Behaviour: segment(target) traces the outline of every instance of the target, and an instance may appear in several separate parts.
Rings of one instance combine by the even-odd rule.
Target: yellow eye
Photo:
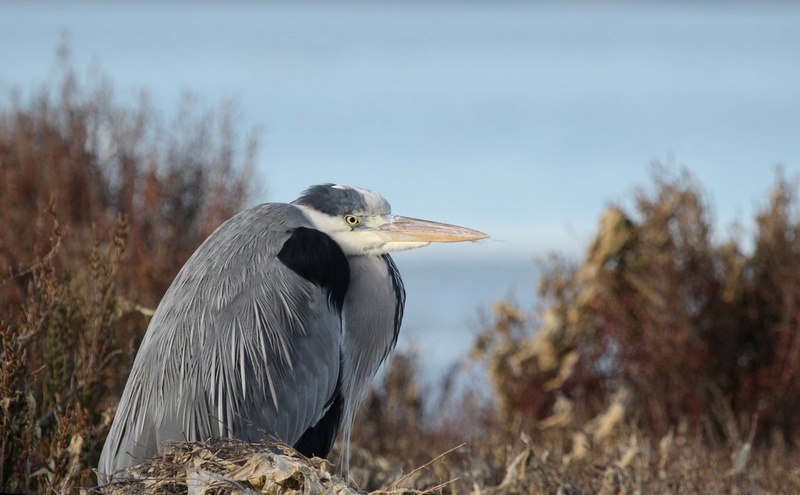
[[[345,220],[348,225],[352,227],[354,227],[360,224],[360,218],[354,215],[347,215],[346,217],[345,215]]]

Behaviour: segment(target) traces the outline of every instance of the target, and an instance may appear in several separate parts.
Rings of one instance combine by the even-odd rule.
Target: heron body
[[[391,215],[389,204],[380,195],[360,188],[327,184],[310,188],[292,204],[268,203],[242,212],[222,224],[187,261],[167,291],[152,318],[138,352],[100,458],[98,469],[102,477],[154,455],[164,442],[224,438],[260,441],[276,437],[306,455],[326,456],[342,426],[347,443],[357,407],[378,368],[395,346],[403,315],[405,292],[400,275],[388,252],[424,246],[431,242],[450,242],[479,239],[486,236],[470,229]]]

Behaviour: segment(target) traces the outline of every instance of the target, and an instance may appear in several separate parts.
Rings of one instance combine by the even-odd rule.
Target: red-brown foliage
[[[184,261],[218,224],[242,208],[249,194],[256,142],[253,137],[243,144],[236,136],[230,104],[217,111],[200,112],[188,96],[172,123],[165,125],[143,96],[135,108],[116,103],[109,83],[84,84],[71,68],[65,47],[61,49],[58,82],[26,97],[17,92],[0,107],[0,309],[1,358],[0,395],[3,405],[0,421],[0,489],[41,491],[93,484],[91,468],[95,463],[110,420],[107,408],[115,405],[147,322],[141,313],[155,306]]]
[[[776,433],[789,441],[798,438],[800,419],[795,413],[800,405],[800,226],[793,186],[780,176],[768,203],[757,216],[752,248],[733,240],[721,242],[713,238],[711,224],[700,189],[687,174],[671,178],[664,172],[655,176],[654,192],[638,191],[632,214],[615,207],[605,211],[597,237],[580,266],[572,267],[562,261],[546,263],[540,286],[542,311],[539,319],[519,319],[537,322],[534,332],[510,333],[506,329],[517,322],[509,310],[501,311],[482,337],[478,350],[488,361],[504,417],[524,417],[532,425],[555,421],[559,396],[567,401],[572,424],[582,424],[602,413],[613,395],[623,392],[621,404],[628,416],[657,438],[683,422],[709,440],[721,439],[733,445],[755,434],[757,439],[775,438]]]

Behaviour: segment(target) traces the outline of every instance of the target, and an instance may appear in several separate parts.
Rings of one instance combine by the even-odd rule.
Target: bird
[[[389,253],[422,247],[432,242],[475,241],[489,237],[482,232],[454,225],[394,215],[387,200],[371,190],[342,184],[323,184],[310,187],[291,203],[266,203],[240,212],[221,224],[188,259],[171,284],[153,314],[136,355],[100,457],[97,472],[101,483],[109,481],[113,472],[140,463],[158,452],[166,442],[232,438],[252,442],[278,439],[308,457],[327,457],[341,428],[347,458],[345,472],[349,469],[349,444],[356,411],[378,369],[396,345],[405,307],[405,289],[400,273]]]

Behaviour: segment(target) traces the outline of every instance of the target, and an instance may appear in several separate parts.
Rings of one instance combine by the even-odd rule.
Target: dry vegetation
[[[415,354],[396,355],[382,382],[363,405],[354,436],[352,482],[362,489],[398,493],[800,493],[800,264],[800,229],[795,186],[779,176],[772,194],[759,212],[752,238],[721,241],[712,235],[708,206],[691,176],[656,172],[652,188],[638,191],[632,212],[611,206],[602,216],[596,238],[579,264],[555,256],[543,262],[538,310],[528,314],[509,302],[498,302],[473,348],[472,363],[488,375],[494,400],[488,404],[479,390],[455,395],[447,386],[438,405],[425,404],[428,396],[419,386]],[[132,110],[115,102],[108,84],[82,85],[62,53],[59,81],[25,99],[16,94],[0,108],[0,469],[0,491],[70,493],[96,484],[92,472],[148,315],[189,253],[216,225],[245,205],[255,149],[252,139],[242,143],[232,125],[230,109],[200,114],[189,104],[166,126],[144,100]],[[237,442],[177,444],[128,474],[130,478],[113,487],[117,493],[351,493],[335,476],[336,464],[301,459],[291,452]],[[423,412],[435,408],[433,420]]]
[[[172,123],[164,124],[143,98],[134,109],[115,102],[110,85],[101,81],[90,86],[81,82],[71,67],[64,47],[59,58],[58,82],[29,96],[11,95],[0,109],[0,345],[0,491],[57,491],[74,486],[90,486],[95,482],[90,467],[96,463],[115,406],[147,323],[145,308],[154,308],[183,262],[217,225],[243,207],[247,196],[255,149],[253,138],[243,144],[232,124],[232,109],[223,105],[219,111],[200,112],[188,97]]]

